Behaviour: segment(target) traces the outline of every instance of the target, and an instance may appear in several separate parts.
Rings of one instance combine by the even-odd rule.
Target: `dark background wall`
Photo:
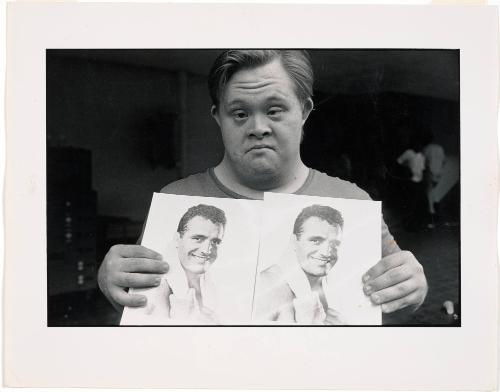
[[[54,54],[47,57],[47,133],[49,145],[64,145],[84,148],[92,151],[92,186],[98,193],[99,212],[108,215],[126,216],[136,220],[144,219],[153,192],[179,177],[181,161],[176,150],[176,133],[179,127],[179,78],[176,73],[155,68],[99,61],[91,57],[68,57],[63,51],[61,56]],[[222,150],[216,126],[206,114],[210,108],[203,79],[195,75],[189,75],[186,82],[186,109],[190,114],[185,116],[185,128],[187,151],[183,172],[194,172],[203,169],[203,165],[216,163]]]
[[[206,77],[211,64],[221,50],[58,50],[47,50],[47,124],[48,232],[52,234],[48,242],[49,287],[60,287],[49,292],[49,324],[107,323],[105,316],[96,316],[96,308],[104,315],[110,310],[100,305],[95,276],[99,264],[110,245],[123,242],[134,242],[139,234],[153,193],[171,181],[216,165],[223,156],[223,148],[218,129],[210,114],[210,102],[206,85]],[[390,194],[394,195],[393,179],[401,175],[394,161],[407,147],[418,151],[432,139],[443,146],[449,159],[459,162],[459,53],[455,50],[310,50],[316,77],[314,98],[315,109],[306,125],[302,153],[305,163],[324,172],[351,180],[366,189],[374,198],[390,202]],[[79,222],[85,216],[94,216],[91,221]],[[59,283],[68,280],[68,273],[72,276],[67,286]],[[85,306],[81,305],[81,295],[85,295]],[[79,292],[80,297],[67,297]]]

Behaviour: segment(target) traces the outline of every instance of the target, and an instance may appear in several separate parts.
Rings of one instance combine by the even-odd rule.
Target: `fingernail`
[[[156,277],[154,281],[154,284],[157,286],[159,286],[161,282],[161,278],[160,277]]]
[[[390,309],[389,308],[386,304],[382,304],[381,307],[382,312],[386,312]]]
[[[363,276],[362,279],[363,282],[367,282],[370,278],[370,276],[366,274],[366,275]]]
[[[144,297],[139,300],[139,305],[141,306],[145,306],[147,302],[147,299]]]
[[[161,269],[162,272],[165,273],[168,271],[168,267],[169,268],[167,263],[163,263]]]
[[[378,295],[374,295],[371,297],[373,302],[378,304],[380,301],[380,297]]]
[[[372,287],[370,285],[366,285],[364,289],[365,289],[365,293],[368,295],[371,294],[372,290]]]

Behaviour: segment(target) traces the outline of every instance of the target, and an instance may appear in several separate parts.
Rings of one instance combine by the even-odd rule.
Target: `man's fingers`
[[[408,252],[402,251],[390,255],[385,257],[379,261],[376,265],[369,269],[363,276],[363,282],[367,282],[368,280],[373,279],[381,275],[390,269],[397,267],[405,263],[405,257]]]
[[[384,307],[384,312],[391,312],[410,305],[417,307],[421,305],[424,300],[428,289],[426,280],[422,265],[416,259],[411,252],[405,251],[400,251],[384,258],[375,266],[368,271],[363,278],[364,285],[363,289],[366,295],[369,295],[372,301],[377,304],[387,304]]]
[[[381,309],[383,313],[391,313],[398,310],[402,309],[415,304],[419,302],[420,295],[417,290],[402,298],[386,303],[382,304]]]
[[[384,289],[377,291],[370,295],[372,302],[376,304],[382,304],[406,297],[418,289],[418,285],[414,279],[409,279],[405,281],[393,286],[388,287]]]
[[[119,273],[116,277],[113,283],[118,286],[125,288],[136,288],[155,287],[160,285],[161,281],[161,276],[159,275],[148,274],[134,273]]]
[[[122,260],[121,270],[125,272],[134,272],[151,273],[162,274],[168,272],[168,265],[166,262],[144,258],[128,258]]]
[[[398,284],[407,280],[412,277],[412,272],[409,266],[405,265],[400,265],[400,266],[390,269],[381,275],[375,278],[369,280],[365,282],[364,287],[365,294],[369,295],[373,293]]]
[[[115,245],[109,250],[112,252],[117,254],[122,257],[127,258],[145,258],[157,260],[162,260],[162,255],[152,250],[147,248],[140,245]]]
[[[137,294],[130,294],[120,289],[114,289],[110,291],[110,296],[114,301],[122,306],[137,307],[141,307],[145,306],[147,302],[147,298],[145,296]]]

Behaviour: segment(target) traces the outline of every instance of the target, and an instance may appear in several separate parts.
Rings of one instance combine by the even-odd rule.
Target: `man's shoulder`
[[[261,279],[265,279],[268,282],[278,282],[279,280],[283,280],[283,273],[282,269],[279,265],[275,264],[268,267],[260,272],[259,276]]]
[[[256,319],[271,320],[276,320],[281,312],[289,308],[293,304],[294,295],[285,279],[283,271],[278,265],[273,265],[260,272],[257,280],[256,295],[255,299],[256,303],[255,310]]]
[[[182,179],[177,180],[163,187],[159,192],[163,193],[179,195],[214,197],[222,197],[218,194],[220,191],[211,178],[210,169],[203,172],[190,175]]]
[[[272,291],[275,295],[279,294],[278,296],[282,298],[293,299],[293,293],[290,288],[286,281],[284,271],[279,265],[275,264],[261,271],[259,275],[259,279],[261,284],[261,289],[264,291]]]
[[[302,194],[312,196],[317,196],[341,198],[367,200],[371,199],[367,192],[360,188],[354,183],[336,177],[332,177],[324,173],[314,169],[312,169],[312,177],[308,184],[299,192]]]

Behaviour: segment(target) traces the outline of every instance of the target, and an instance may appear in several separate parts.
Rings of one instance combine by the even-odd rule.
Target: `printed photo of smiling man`
[[[171,320],[175,320],[190,324],[218,324],[215,312],[216,305],[215,290],[208,274],[211,265],[216,261],[218,249],[221,244],[226,224],[226,217],[224,211],[214,206],[202,204],[191,207],[183,214],[179,222],[175,238],[167,247],[164,253],[171,267],[170,273],[161,278],[159,286],[151,291],[155,301],[150,301],[145,308],[140,308],[139,312],[147,316],[152,322],[167,323]],[[126,320],[122,320],[123,325]]]
[[[252,201],[217,200],[200,197],[184,197],[175,195],[155,194],[148,217],[141,244],[157,252],[168,265],[169,269],[158,277],[158,281],[153,287],[132,289],[131,293],[140,293],[148,298],[146,304],[141,307],[125,307],[120,324],[125,325],[216,325],[228,323],[247,323],[250,318],[258,243],[257,227],[252,222],[250,215],[255,215]],[[250,248],[242,258],[240,249],[244,240]],[[246,223],[247,229],[238,229]]]
[[[282,271],[279,265],[275,264],[262,272],[262,276],[269,275],[271,280],[273,275],[280,280],[268,292],[268,298],[264,298],[262,302],[266,319],[274,321],[287,321],[308,324],[343,324],[341,315],[336,311],[328,306],[324,288],[327,284],[325,277],[337,261],[338,255],[337,249],[341,243],[343,220],[340,212],[328,206],[313,205],[303,209],[295,221],[293,229],[293,249],[295,256],[287,266],[286,270]],[[304,282],[310,286],[302,293],[298,286]]]
[[[370,201],[367,207],[362,201],[308,198],[295,196],[295,201],[285,195],[271,194],[265,195],[263,232],[261,236],[261,256],[259,260],[259,273],[257,278],[254,311],[254,322],[286,324],[323,325],[381,324],[380,309],[367,301],[363,296],[363,291],[360,283],[363,267],[360,268],[360,260],[378,257],[376,251],[369,254],[356,253],[355,245],[356,241],[369,249],[376,249],[376,241],[369,237],[377,236],[377,214],[376,205]],[[352,220],[357,208],[366,217],[367,225],[360,224],[360,220]],[[293,204],[284,214],[277,213],[276,204]],[[347,249],[344,253],[344,239],[347,239]],[[376,227],[371,235],[366,229]]]
[[[180,273],[164,278],[161,285],[166,299],[166,308],[169,317],[173,319],[178,318],[204,324],[218,324],[215,312],[216,303],[215,294],[208,272],[210,267],[216,260],[219,245],[221,244],[226,223],[225,212],[214,206],[199,204],[188,209],[179,222],[176,238],[177,260],[172,260],[171,264],[177,262],[182,267],[177,269]]]

